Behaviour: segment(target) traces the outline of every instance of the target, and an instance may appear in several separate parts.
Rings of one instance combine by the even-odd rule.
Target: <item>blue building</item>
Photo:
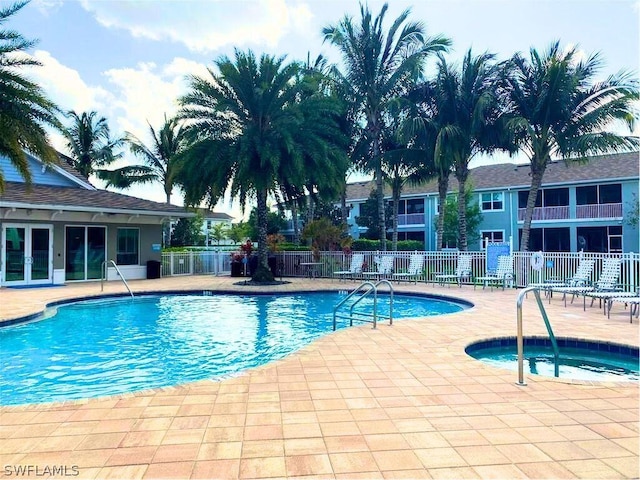
[[[567,165],[562,161],[552,162],[547,168],[537,200],[532,223],[530,250],[570,252],[580,251],[612,253],[640,251],[637,221],[633,224],[632,217],[637,217],[640,170],[638,152],[618,154],[591,157],[588,163]],[[482,215],[479,236],[469,240],[469,249],[481,250],[485,237],[491,241],[505,241],[512,237],[514,249],[518,251],[530,181],[530,168],[528,164],[503,163],[481,166],[471,170],[469,181],[473,187],[473,201],[478,202]],[[436,238],[435,221],[438,211],[438,196],[436,179],[419,186],[408,186],[403,190],[399,212],[399,240],[410,239],[423,241],[427,250],[435,250]],[[356,238],[366,229],[357,226],[355,218],[360,215],[360,208],[375,187],[374,181],[350,183],[347,187],[347,203],[350,207],[349,223],[352,235]],[[458,191],[458,182],[452,174],[449,185],[450,194]],[[385,189],[385,195],[390,199],[390,189]]]

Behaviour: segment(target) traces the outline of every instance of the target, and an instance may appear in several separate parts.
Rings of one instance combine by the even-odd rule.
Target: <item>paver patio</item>
[[[85,401],[0,408],[0,463],[3,477],[17,477],[16,467],[32,468],[28,477],[40,477],[54,466],[80,478],[638,478],[638,383],[572,382],[528,375],[526,387],[516,385],[516,373],[489,367],[467,356],[463,347],[479,339],[515,336],[516,290],[495,290],[403,284],[396,290],[426,292],[465,298],[476,305],[464,312],[425,319],[396,321],[393,325],[362,325],[332,333],[286,358],[221,381],[206,380],[175,387]],[[596,306],[583,312],[581,302],[565,307],[557,297],[546,307],[557,336],[599,340],[638,345],[638,323],[629,324],[629,313],[617,305],[608,320]],[[41,310],[48,301],[100,294],[100,284],[86,283],[43,289],[0,289],[0,319],[17,318]],[[129,282],[134,291],[185,290],[236,290],[250,293],[252,286],[234,286],[230,277],[194,276]],[[345,289],[345,283],[317,280],[291,279],[291,284],[268,288],[273,291]],[[532,296],[524,304],[525,335],[546,335]],[[123,285],[112,281],[105,286],[105,293],[123,292]]]

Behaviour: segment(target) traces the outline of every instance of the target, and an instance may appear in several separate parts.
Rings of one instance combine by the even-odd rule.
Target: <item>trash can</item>
[[[161,262],[159,261],[154,260],[150,260],[148,261],[147,262],[147,279],[156,279],[160,278],[161,274]]]

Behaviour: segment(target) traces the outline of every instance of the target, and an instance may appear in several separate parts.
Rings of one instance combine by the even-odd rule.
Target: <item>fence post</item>
[[[174,272],[174,251],[170,252],[170,276],[173,276]]]
[[[189,274],[192,275],[194,274],[194,251],[189,251]]]

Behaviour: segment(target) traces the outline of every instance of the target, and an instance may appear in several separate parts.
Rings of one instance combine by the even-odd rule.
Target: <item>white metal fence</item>
[[[607,257],[621,257],[620,287],[628,291],[635,291],[640,285],[640,254],[634,253],[617,254],[545,252],[543,268],[536,272],[531,266],[531,256],[534,252],[514,252],[515,286],[520,287],[546,280],[561,280],[571,278],[582,258],[590,258],[595,260],[595,266],[592,276],[592,281],[596,281],[600,275],[603,259]],[[303,277],[309,275],[332,279],[334,271],[349,270],[351,255],[340,252],[322,252],[315,256],[310,252],[278,252],[274,255],[276,275],[287,277]],[[195,275],[199,274],[230,275],[232,256],[229,251],[191,251],[162,253],[162,276]],[[365,257],[365,270],[374,271],[377,261],[380,257],[389,255],[394,257],[394,272],[402,272],[407,270],[411,255],[415,253],[423,254],[425,258],[422,274],[418,277],[418,281],[432,282],[435,273],[455,273],[459,252],[453,251],[431,252],[392,252],[368,251],[363,253]],[[471,256],[473,277],[486,275],[486,256],[484,251],[464,252]]]

